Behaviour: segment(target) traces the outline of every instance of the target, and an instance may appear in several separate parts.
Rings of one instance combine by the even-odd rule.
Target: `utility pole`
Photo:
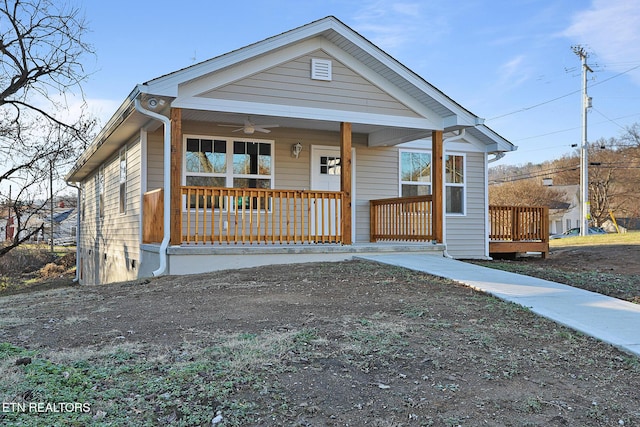
[[[584,48],[580,45],[572,46],[572,50],[580,57],[582,65],[582,133],[580,171],[580,235],[584,236],[588,235],[588,225],[591,218],[590,211],[588,175],[588,150],[587,127],[587,113],[592,104],[592,100],[587,93],[587,72],[593,72],[586,62],[588,56]]]
[[[53,188],[53,160],[50,160],[50,218],[50,249],[53,254],[54,252],[54,204],[53,195],[54,197]]]

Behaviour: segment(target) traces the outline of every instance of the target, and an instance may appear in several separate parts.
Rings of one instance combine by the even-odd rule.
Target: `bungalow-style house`
[[[334,17],[330,16],[265,40],[137,85],[65,178],[78,186],[81,223],[78,244],[78,274],[81,283],[104,283],[153,275],[194,273],[265,264],[347,259],[357,253],[384,251],[438,251],[457,258],[488,258],[488,161],[516,147],[484,125],[483,121]]]

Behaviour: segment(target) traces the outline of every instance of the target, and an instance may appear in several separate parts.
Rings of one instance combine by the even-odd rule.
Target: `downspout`
[[[443,227],[442,231],[443,235],[443,241],[445,248],[443,251],[443,256],[447,258],[453,259],[453,257],[448,253],[446,245],[446,199],[445,201],[446,193],[446,167],[443,167],[441,181],[445,191],[442,192],[443,196],[442,210],[443,210],[442,216],[443,220]],[[446,158],[446,143],[460,140],[464,138],[466,134],[466,127],[460,130],[459,134],[453,136],[445,139],[443,139],[443,145],[442,149],[443,157],[443,162]]]
[[[164,235],[160,246],[159,255],[160,264],[158,269],[152,272],[153,276],[158,276],[165,273],[167,266],[167,249],[170,239],[170,214],[171,184],[171,122],[169,118],[155,112],[143,108],[137,96],[134,101],[136,110],[141,113],[162,122],[164,126],[164,194],[163,202],[164,206],[163,224]]]
[[[76,215],[76,272],[73,281],[75,283],[79,282],[80,276],[80,241],[81,233],[80,235],[81,214],[80,209],[82,208],[81,203],[81,187],[70,183],[67,183],[68,186],[73,187],[77,189]]]

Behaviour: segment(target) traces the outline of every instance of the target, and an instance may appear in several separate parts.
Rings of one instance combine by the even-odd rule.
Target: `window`
[[[445,197],[446,201],[446,212],[450,214],[465,214],[465,192],[464,169],[464,156],[460,155],[445,155],[445,189],[446,193]]]
[[[123,214],[126,213],[126,198],[127,170],[127,153],[126,148],[121,149],[119,154],[120,164],[119,194],[119,212]]]
[[[214,187],[249,188],[271,188],[273,177],[273,141],[255,140],[242,139],[242,140],[188,136],[185,140],[185,185],[190,186]],[[202,207],[227,208],[221,205],[217,197],[215,200],[201,198],[196,205],[195,196],[189,202],[189,207],[194,208],[198,206]],[[243,201],[239,200],[235,204],[242,207]],[[244,203],[247,208],[251,205],[247,199]],[[263,197],[260,208],[264,208],[265,201]],[[255,200],[251,206],[256,206]]]
[[[341,175],[341,161],[340,157],[324,156],[320,156],[320,174],[325,175]]]
[[[82,183],[80,188],[81,188],[80,192],[81,196],[81,209],[80,213],[82,223],[85,219],[86,197],[86,187],[84,183]]]
[[[98,196],[98,206],[99,218],[104,218],[104,204],[105,182],[104,169],[104,165],[101,165],[97,176]]]
[[[431,154],[426,152],[410,151],[400,151],[400,168],[401,196],[405,197],[427,195],[431,194]]]

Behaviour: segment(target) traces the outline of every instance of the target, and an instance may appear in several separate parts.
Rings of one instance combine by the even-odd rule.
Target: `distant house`
[[[74,244],[76,240],[77,230],[77,210],[74,208],[63,208],[55,208],[53,216],[52,218],[50,212],[43,212],[41,219],[43,226],[43,234],[47,239],[53,234],[54,243],[64,245]],[[51,233],[51,220],[53,220],[53,233]]]
[[[566,195],[565,199],[568,201],[557,202],[550,206],[549,211],[550,221],[549,219],[550,234],[560,234],[572,228],[580,227],[580,216],[579,185],[554,185],[553,189]]]
[[[78,258],[80,283],[102,283],[160,274],[183,274],[265,264],[347,259],[357,253],[383,251],[444,251],[456,258],[488,258],[488,160],[515,147],[487,126],[479,118],[334,17],[328,17],[136,86],[65,178],[81,187]]]

